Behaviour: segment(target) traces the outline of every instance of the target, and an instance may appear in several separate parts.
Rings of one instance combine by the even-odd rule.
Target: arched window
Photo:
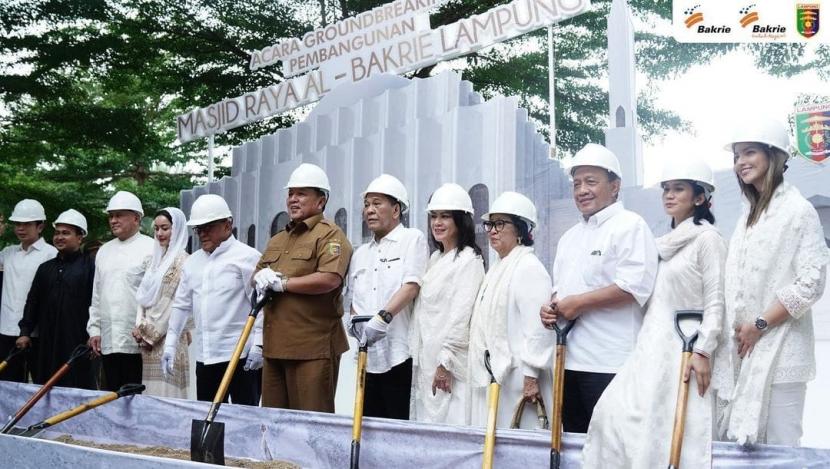
[[[251,224],[248,229],[247,238],[247,244],[251,247],[255,248],[256,244],[256,228],[255,224]]]
[[[270,235],[273,236],[279,232],[283,230],[289,221],[289,217],[287,213],[283,211],[277,214],[272,221],[270,229]]]
[[[626,126],[626,121],[625,112],[622,106],[618,106],[616,110],[616,127],[621,128]]]
[[[335,222],[338,227],[348,236],[347,227],[348,229],[347,220],[347,213],[345,208],[339,208],[335,214]]]
[[[486,269],[489,265],[489,253],[490,249],[487,234],[480,222],[481,216],[488,212],[489,204],[489,189],[483,184],[476,184],[469,190],[469,194],[472,200],[474,211],[473,219],[475,223],[475,236],[477,245],[481,248]]]
[[[362,242],[365,243],[371,241],[372,237],[372,233],[369,229],[369,228],[367,224],[364,219],[362,222],[362,234],[361,232]]]

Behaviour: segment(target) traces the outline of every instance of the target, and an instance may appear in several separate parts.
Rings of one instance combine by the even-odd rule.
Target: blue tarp
[[[310,468],[348,468],[351,439],[351,420],[348,416],[262,408],[228,404],[220,409],[217,419],[225,424],[225,456],[263,460],[280,459]],[[66,433],[77,439],[107,444],[125,444],[190,449],[191,419],[204,420],[209,406],[207,402],[139,396],[118,400],[60,424],[43,433],[39,438],[52,438]],[[362,438],[361,465],[364,469],[418,467],[471,469],[480,468],[485,430],[478,428],[365,418]],[[148,467],[146,457],[126,455],[116,457],[111,453],[66,445],[32,441],[23,446],[19,438],[3,437],[0,441],[0,467],[56,467],[56,462],[90,461],[78,467],[97,467],[104,464],[108,455],[113,458],[105,466],[123,469],[137,466],[121,462],[134,458]],[[734,444],[717,442],[714,446],[714,468],[808,468],[830,467],[830,450],[759,445],[748,449]],[[550,432],[538,430],[498,430],[494,466],[505,468],[539,468],[549,466]],[[43,398],[18,425],[27,426],[98,396],[98,392],[56,387],[50,394]],[[0,382],[0,415],[12,415],[35,391],[37,386]],[[580,468],[583,436],[574,434],[564,434],[563,468]]]

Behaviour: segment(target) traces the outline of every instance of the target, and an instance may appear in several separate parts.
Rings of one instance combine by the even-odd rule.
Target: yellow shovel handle
[[[357,377],[355,398],[353,419],[352,440],[360,442],[362,430],[362,422],[365,394],[365,385],[367,358],[368,354],[366,350],[360,350],[358,354]]]
[[[683,382],[683,375],[692,354],[691,352],[683,352],[682,357],[676,407],[672,437],[669,466],[677,468],[679,466],[684,432],[686,413],[686,409],[689,391],[689,382]]]
[[[556,345],[556,355],[554,369],[554,374],[555,378],[553,388],[553,403],[551,427],[551,448],[559,452],[561,449],[562,425],[562,413],[564,389],[565,345]]]
[[[254,315],[249,315],[245,325],[234,350],[227,368],[213,401],[213,404],[221,404],[225,397],[245,346],[256,319]]]
[[[74,408],[55,415],[45,420],[44,423],[50,426],[60,423],[70,418],[97,407],[117,399],[120,396],[115,392],[110,392],[96,399],[80,405]]]
[[[484,454],[482,462],[482,469],[492,469],[494,456],[497,417],[498,413],[498,406],[500,390],[500,385],[494,382],[488,385],[488,416],[485,439]]]

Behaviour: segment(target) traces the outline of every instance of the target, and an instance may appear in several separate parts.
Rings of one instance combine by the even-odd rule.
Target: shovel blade
[[[224,424],[220,422],[209,422],[205,420],[192,420],[191,435],[191,460],[206,463],[220,465],[224,465]]]
[[[17,427],[15,426],[10,429],[7,433],[8,434],[18,436],[30,436],[27,432],[28,429],[25,427]]]

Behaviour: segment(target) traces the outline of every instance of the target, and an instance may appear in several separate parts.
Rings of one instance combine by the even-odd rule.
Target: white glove
[[[163,353],[161,360],[161,368],[162,372],[165,377],[172,376],[176,352],[176,345],[175,341],[166,341]]]
[[[252,346],[248,354],[246,362],[243,368],[246,371],[256,370],[260,369],[263,365],[262,346]]]
[[[387,336],[386,335],[389,324],[385,322],[380,315],[375,315],[368,321],[363,329],[362,337],[360,341],[361,345],[370,346]]]
[[[282,274],[273,270],[266,266],[254,275],[254,281],[257,291],[261,296],[265,294],[266,290],[271,290],[278,293],[285,291],[284,285],[285,279]]]

